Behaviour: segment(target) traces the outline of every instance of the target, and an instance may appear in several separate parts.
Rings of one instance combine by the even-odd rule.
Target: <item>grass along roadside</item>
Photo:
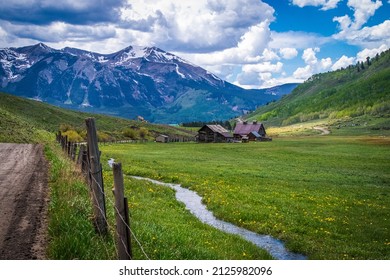
[[[50,198],[49,207],[49,220],[48,231],[49,237],[48,258],[58,260],[81,259],[85,260],[104,259],[116,259],[114,241],[112,235],[105,237],[101,237],[96,233],[92,223],[92,207],[87,186],[72,162],[65,157],[59,147],[53,144],[47,144],[45,148],[45,154],[50,164],[49,177]]]
[[[118,145],[102,147],[104,160],[111,157],[123,163],[124,173],[157,179],[167,182],[177,182],[198,192],[203,198],[205,204],[219,218],[262,234],[270,234],[285,241],[290,250],[304,254],[313,259],[390,259],[390,210],[390,186],[389,140],[377,145],[360,137],[342,137],[320,136],[316,137],[280,138],[268,143],[230,144],[216,144],[204,145],[192,143],[168,144]],[[151,185],[140,186],[139,182],[129,182],[131,188],[126,191],[130,194],[132,208],[148,208],[153,218],[168,207],[149,201],[144,202],[141,198],[147,195],[154,195],[170,191]],[[164,215],[155,223],[139,224],[139,231],[146,231],[144,227],[156,227],[166,219]],[[155,230],[155,239],[160,239],[160,234],[166,235],[167,231]],[[171,232],[177,230],[178,224],[172,224]]]

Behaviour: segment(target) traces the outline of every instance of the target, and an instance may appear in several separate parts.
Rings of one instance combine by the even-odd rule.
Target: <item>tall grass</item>
[[[116,259],[115,248],[112,234],[106,237],[102,237],[96,233],[92,221],[92,207],[87,186],[72,162],[65,158],[59,148],[52,145],[47,145],[45,149],[46,156],[50,163],[49,185],[50,189],[49,216],[49,220],[48,231],[50,240],[48,251],[48,258],[60,260],[65,259]]]

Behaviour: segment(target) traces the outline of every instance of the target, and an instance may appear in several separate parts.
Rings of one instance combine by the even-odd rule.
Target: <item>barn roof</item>
[[[229,133],[229,131],[225,129],[225,128],[220,125],[206,125],[202,127],[201,130],[205,127],[207,127],[213,131],[213,132],[217,132],[221,134],[225,133]]]
[[[259,132],[261,128],[263,125],[260,123],[250,123],[252,124],[246,123],[237,123],[235,128],[234,130],[234,134],[244,135],[248,135],[250,133],[254,131]]]
[[[161,134],[156,137],[170,138],[169,137],[169,136],[162,134]]]
[[[218,133],[222,135],[226,138],[232,138],[233,136],[229,131],[220,125],[216,124],[218,125],[204,125],[199,131],[203,130],[206,126],[207,127],[212,131],[215,133]]]
[[[257,131],[253,131],[250,133],[256,137],[256,138],[260,138],[261,136]]]

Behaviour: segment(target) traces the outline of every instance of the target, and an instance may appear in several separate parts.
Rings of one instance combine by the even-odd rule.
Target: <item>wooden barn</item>
[[[263,124],[256,121],[252,122],[254,123],[249,123],[245,121],[246,122],[237,123],[233,133],[235,141],[236,140],[240,140],[247,139],[250,141],[261,141],[264,137],[264,139],[267,138],[265,128]]]
[[[199,143],[200,142],[206,143],[215,142],[213,143],[222,142],[229,142],[233,141],[233,136],[230,132],[220,125],[205,125],[200,129],[199,129],[197,138]]]

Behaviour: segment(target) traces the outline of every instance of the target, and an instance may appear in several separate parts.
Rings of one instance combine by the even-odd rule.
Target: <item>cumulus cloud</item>
[[[256,73],[269,72],[274,73],[281,72],[283,65],[283,63],[279,62],[278,62],[275,64],[273,64],[269,62],[263,62],[265,63],[243,65],[242,69],[243,71],[248,73],[249,72],[258,72]]]
[[[333,18],[333,21],[339,23],[340,33],[345,34],[351,31],[355,31],[360,29],[368,20],[371,17],[375,14],[376,10],[380,8],[383,4],[380,0],[373,2],[370,0],[348,0],[347,4],[349,8],[354,11],[354,18],[353,20],[347,15],[336,17]]]
[[[332,59],[328,57],[328,58],[321,59],[319,66],[321,70],[325,70],[329,69],[332,65]]]
[[[292,0],[292,3],[302,8],[306,6],[312,6],[321,7],[321,10],[327,10],[336,8],[339,2],[343,1],[341,0]]]
[[[296,48],[281,48],[279,51],[280,55],[281,53],[282,58],[287,59],[291,59],[295,58],[298,54],[298,52]]]
[[[309,49],[305,49],[303,53],[302,58],[304,60],[306,64],[311,65],[316,65],[318,61],[316,55],[316,53],[320,51],[320,49],[318,48],[307,48]]]
[[[236,46],[224,50],[201,54],[184,55],[187,59],[201,65],[230,64],[245,64],[249,63],[252,64],[260,61],[267,56],[274,56],[273,52],[266,49],[270,40],[270,35],[269,22],[265,21],[257,25],[250,27],[244,35],[240,39]]]
[[[132,0],[127,8],[122,9],[121,13],[121,17],[123,24],[134,25],[138,24],[143,27],[145,21],[151,29],[153,35],[157,35],[157,31],[163,29],[165,35],[159,43],[162,48],[168,47],[172,50],[179,51],[190,51],[199,53],[204,52],[216,51],[236,47],[238,41],[242,44],[250,43],[254,43],[253,49],[255,49],[259,39],[250,35],[258,33],[259,24],[265,21],[270,21],[274,20],[274,9],[269,5],[257,0],[234,0],[230,1],[214,0],[190,0],[186,1],[160,0]],[[252,48],[249,44],[245,46],[240,46],[241,49],[246,48]],[[251,32],[247,31],[252,28]]]
[[[382,23],[375,26],[369,27],[365,27],[360,30],[345,30],[335,35],[334,34],[334,38],[341,40],[345,40],[351,44],[368,48],[372,48],[376,46],[384,44],[390,46],[390,32],[389,34],[390,26],[390,20],[387,20]]]
[[[343,68],[347,67],[355,63],[355,58],[353,57],[348,57],[344,55],[330,68],[334,71]]]
[[[300,79],[302,81],[306,80],[314,74],[324,71],[328,69],[332,66],[332,59],[328,57],[329,58],[323,58],[319,60],[316,54],[320,52],[320,48],[308,48],[303,51],[302,58],[306,65],[305,67],[300,67],[295,70],[292,76],[296,79]]]
[[[379,54],[389,49],[387,45],[381,45],[380,47],[376,48],[368,49],[366,48],[358,53],[356,58],[358,62],[359,61],[365,61],[367,57],[373,58],[377,55],[375,54]]]
[[[306,67],[300,67],[295,70],[293,74],[293,77],[302,81],[307,79],[313,75],[313,70],[311,66],[309,65],[304,66]]]

